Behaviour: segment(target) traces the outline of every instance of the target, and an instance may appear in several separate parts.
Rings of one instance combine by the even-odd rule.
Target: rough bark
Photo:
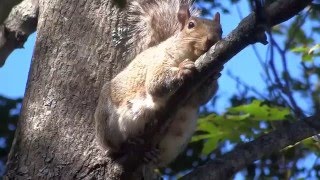
[[[108,157],[100,150],[96,144],[94,136],[93,114],[97,102],[99,91],[105,81],[110,79],[123,68],[128,60],[124,58],[126,54],[123,44],[126,31],[124,27],[125,11],[116,5],[112,4],[113,0],[94,0],[90,1],[82,0],[61,0],[51,1],[39,0],[38,34],[21,115],[12,149],[9,156],[7,178],[35,179],[44,178],[67,179],[103,179],[107,178],[112,179],[120,177],[122,172],[120,166],[112,163]],[[220,66],[248,45],[257,41],[263,41],[260,37],[248,38],[253,33],[257,32],[261,33],[261,29],[257,28],[254,15],[246,19],[248,26],[241,25],[229,36],[222,41],[212,50],[207,55],[199,64],[199,76],[195,77],[201,79],[209,74],[210,69],[216,65]],[[305,7],[310,0],[305,1],[293,0],[279,0],[279,2],[295,2],[299,8],[287,7],[285,3],[280,7],[285,9],[277,11],[270,11],[273,25],[281,22],[291,17]],[[165,118],[174,112],[175,99],[170,101],[169,109],[159,116]],[[185,99],[191,91],[187,89],[183,90],[179,97],[175,96],[176,100]],[[196,81],[191,81],[183,87],[197,86]],[[288,138],[286,142],[290,143],[293,139]],[[286,16],[280,12],[287,12]]]
[[[38,11],[38,0],[24,0],[24,1],[15,7],[14,7],[5,21],[0,21],[0,67],[4,65],[6,59],[15,49],[19,48],[23,48],[23,45],[31,33],[35,32],[37,23]],[[1,7],[0,10],[1,13]]]
[[[3,22],[7,17],[13,7],[14,6],[20,2],[22,1],[20,0],[0,0],[0,24],[4,23]]]
[[[39,0],[39,16],[36,43],[20,120],[19,120],[14,142],[8,159],[6,179],[90,179],[94,178],[101,179],[105,177],[114,179],[121,172],[118,166],[114,165],[98,147],[95,143],[93,114],[96,106],[100,88],[106,80],[108,80],[124,66],[126,60],[119,56],[125,53],[120,43],[123,24],[122,20],[124,15],[120,12],[119,8],[112,4],[112,0],[106,1],[94,0],[90,1],[82,0],[57,0],[53,1]]]

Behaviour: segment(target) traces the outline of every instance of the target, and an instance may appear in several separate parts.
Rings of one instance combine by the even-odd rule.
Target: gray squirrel
[[[203,54],[214,44],[221,39],[222,33],[220,22],[220,14],[216,13],[212,20],[208,20],[197,17],[199,13],[195,10],[190,10],[192,5],[189,0],[156,0],[150,2],[146,0],[144,1],[132,1],[129,8],[129,21],[133,26],[129,44],[131,44],[129,51],[134,51],[139,54],[132,60],[130,64],[111,80],[104,85],[101,91],[94,117],[95,118],[96,136],[99,143],[104,149],[111,153],[119,152],[122,144],[130,138],[139,136],[144,130],[145,125],[150,119],[156,109],[163,108],[168,98],[179,89],[181,85],[188,76],[192,76],[195,71],[195,60]],[[209,81],[198,88],[192,96],[188,99],[186,104],[178,110],[159,145],[159,156],[155,166],[162,167],[174,160],[177,156],[185,147],[195,130],[199,106],[207,102],[215,93],[218,87],[216,77],[212,77]]]

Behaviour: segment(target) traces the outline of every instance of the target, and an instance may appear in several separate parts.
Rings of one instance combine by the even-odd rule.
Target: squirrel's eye
[[[190,29],[194,27],[195,26],[194,22],[189,22],[188,25],[188,29]]]

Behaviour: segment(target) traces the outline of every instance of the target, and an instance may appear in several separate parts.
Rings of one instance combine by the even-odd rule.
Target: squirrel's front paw
[[[196,71],[195,64],[194,62],[188,59],[187,59],[183,61],[179,64],[179,76],[180,78],[184,78],[192,76]]]

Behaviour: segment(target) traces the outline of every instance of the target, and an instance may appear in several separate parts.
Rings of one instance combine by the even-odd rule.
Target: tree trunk
[[[37,38],[28,80],[28,83],[20,119],[7,165],[8,170],[6,175],[7,179],[40,179],[44,178],[65,179],[87,179],[116,178],[120,172],[120,168],[116,165],[111,164],[110,160],[96,144],[93,117],[100,89],[105,81],[110,79],[115,74],[124,67],[127,61],[123,56],[125,49],[122,41],[125,35],[124,22],[125,9],[121,9],[113,0],[102,1],[98,0],[87,1],[83,0],[59,0],[51,1],[39,0],[39,19],[37,29]]]
[[[5,179],[116,179],[123,175],[121,167],[111,162],[110,158],[96,145],[93,116],[100,90],[103,84],[110,79],[123,68],[134,54],[129,54],[125,46],[127,41],[126,10],[121,8],[126,0],[107,0],[103,1],[95,0],[90,1],[80,0],[61,0],[49,1],[39,0],[39,9],[36,44],[20,119],[7,165],[8,170]],[[275,131],[266,136],[249,143],[243,148],[234,149],[241,153],[235,159],[233,155],[237,152],[223,158],[245,163],[235,163],[231,161],[224,161],[226,169],[234,173],[242,168],[250,161],[250,163],[273,151],[277,151],[289,145],[320,132],[320,123],[300,121],[286,131],[282,130]],[[260,41],[259,37],[247,35],[265,33],[261,29],[256,27],[256,15],[252,13],[240,23],[238,27],[208,52],[200,61],[198,78],[206,77],[208,70],[217,65],[221,65],[251,43]],[[272,26],[288,19],[299,12],[312,1],[282,0],[273,2],[266,10],[269,17],[268,21]],[[221,169],[221,158],[216,169],[213,162],[186,178],[199,178],[199,171],[204,179],[212,179],[212,177],[224,177],[219,180],[229,176],[218,173]],[[260,144],[265,144],[265,138],[272,139],[273,144],[266,144],[273,147],[267,152]],[[199,83],[198,80],[185,84],[186,87]],[[251,153],[252,149],[247,147],[256,147],[256,153]],[[165,115],[171,113],[168,107],[164,112]],[[175,98],[179,100],[179,94],[172,97],[174,103]]]

